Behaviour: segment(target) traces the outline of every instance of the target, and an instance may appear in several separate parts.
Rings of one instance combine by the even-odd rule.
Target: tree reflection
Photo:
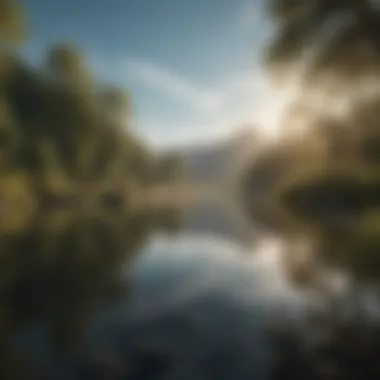
[[[13,378],[14,370],[22,366],[16,364],[13,370],[9,367],[12,362],[18,363],[22,359],[18,352],[13,350],[15,335],[36,324],[42,324],[46,329],[50,347],[53,353],[63,354],[77,347],[86,334],[86,329],[90,327],[92,317],[111,303],[128,294],[129,284],[124,270],[139,253],[142,246],[154,228],[158,226],[159,221],[149,212],[139,212],[110,217],[103,213],[94,214],[76,213],[62,210],[37,216],[28,228],[12,234],[3,232],[0,241],[0,259],[1,263],[0,288],[0,331],[1,367],[4,372],[0,374],[1,378]]]

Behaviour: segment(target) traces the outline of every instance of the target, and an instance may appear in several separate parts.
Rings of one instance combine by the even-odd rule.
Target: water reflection
[[[24,369],[28,374],[33,363],[21,366],[17,364],[22,357],[17,337],[22,340],[22,334],[37,326],[42,326],[49,352],[61,355],[77,347],[84,336],[94,314],[101,309],[128,293],[129,283],[122,269],[136,254],[153,227],[154,221],[146,215],[136,215],[108,219],[103,215],[88,215],[62,211],[36,217],[30,225],[16,233],[3,234],[1,238],[1,289],[0,340],[3,353],[1,359],[4,372],[1,378],[11,378]],[[8,368],[14,363],[14,368]]]
[[[249,242],[234,218],[227,212],[206,213],[216,205],[202,205],[185,212],[163,209],[151,209],[126,216],[117,214],[95,214],[61,211],[37,216],[28,226],[2,236],[1,316],[2,378],[91,379],[243,379],[269,379],[273,370],[275,353],[267,337],[267,328],[276,324],[279,315],[299,322],[306,311],[307,299],[290,285],[282,270],[280,241],[264,238]],[[205,220],[211,229],[203,229]]]
[[[137,260],[132,276],[133,284],[128,302],[123,302],[101,319],[90,340],[86,354],[87,361],[95,361],[104,356],[104,347],[123,370],[133,379],[156,379],[157,373],[165,363],[165,368],[161,374],[163,379],[236,379],[269,379],[273,363],[273,352],[266,338],[266,326],[275,323],[279,310],[295,319],[302,310],[302,303],[297,295],[284,285],[281,277],[277,278],[278,268],[272,268],[273,259],[267,259],[266,254],[276,256],[277,247],[275,243],[261,246],[257,251],[254,259],[247,261],[247,249],[225,240],[188,235],[184,231],[179,235],[170,238],[161,234],[152,239]],[[152,357],[161,364],[151,364]]]
[[[219,238],[245,247],[251,249],[258,239],[258,231],[253,228],[252,221],[244,214],[243,210],[235,200],[212,201],[209,198],[195,204],[187,213],[183,221],[182,227],[186,232],[194,235]]]

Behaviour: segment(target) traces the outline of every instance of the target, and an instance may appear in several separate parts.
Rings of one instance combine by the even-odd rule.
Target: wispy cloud
[[[161,91],[163,95],[173,98],[196,110],[208,111],[210,113],[222,110],[231,99],[237,96],[252,96],[256,93],[259,83],[257,75],[254,71],[243,71],[236,74],[213,86],[205,87],[196,83],[174,69],[151,61],[139,59],[127,59],[124,68],[124,74],[131,80],[137,81],[150,88]]]
[[[160,90],[162,93],[174,98],[197,110],[210,111],[217,109],[222,101],[222,94],[216,91],[195,84],[179,73],[174,69],[168,68],[150,61],[134,59],[128,59],[125,64],[124,73],[130,78],[138,81],[150,87]]]
[[[176,70],[154,62],[140,59],[126,59],[123,67],[124,73],[128,78],[137,81],[147,87],[147,91],[151,90],[160,91],[163,95],[180,102],[186,106],[198,116],[201,110],[202,125],[189,122],[178,120],[174,129],[163,120],[158,120],[152,125],[144,126],[146,130],[152,131],[148,137],[155,145],[185,144],[197,139],[210,140],[230,133],[242,126],[253,125],[259,125],[262,131],[271,133],[276,132],[277,122],[281,114],[280,111],[287,98],[286,93],[284,96],[274,92],[262,70],[248,70],[238,72],[213,86],[203,87],[194,82]],[[166,132],[170,129],[170,133]]]

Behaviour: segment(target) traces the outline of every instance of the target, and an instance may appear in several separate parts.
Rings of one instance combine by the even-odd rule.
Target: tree
[[[131,103],[129,95],[124,91],[120,89],[113,86],[109,86],[101,90],[100,98],[103,106],[108,113],[113,119],[120,120],[129,120],[131,112]]]
[[[277,34],[268,51],[267,60],[274,69],[284,69],[288,72],[300,64],[306,68],[306,78],[314,83],[323,75],[330,74],[347,78],[366,76],[379,73],[380,39],[377,32],[380,21],[380,16],[377,10],[378,1],[364,0],[360,1],[352,0],[343,1],[339,0],[319,0],[305,2],[301,0],[271,0],[270,12],[277,25]]]
[[[87,90],[90,88],[92,80],[91,75],[85,63],[84,58],[79,49],[72,45],[65,43],[61,43],[52,48],[48,55],[46,64],[48,71],[50,71],[54,78],[75,88],[77,91],[82,90]]]
[[[0,40],[1,44],[8,43],[17,43],[21,41],[25,36],[25,21],[23,12],[21,8],[16,0],[0,0]]]
[[[185,176],[185,167],[183,159],[180,153],[174,152],[168,152],[159,157],[157,167],[158,167],[157,172],[158,181],[162,181],[165,182],[170,181],[174,181],[179,179],[183,179]]]
[[[270,71],[276,75],[280,74],[289,81],[295,79],[300,85],[300,91],[291,105],[293,108],[304,104],[305,98],[319,90],[319,96],[328,98],[331,105],[336,107],[343,98],[348,106],[337,116],[328,115],[327,108],[310,107],[305,125],[306,131],[303,136],[285,136],[279,145],[292,147],[286,159],[274,161],[274,170],[283,167],[275,176],[266,195],[273,198],[264,206],[275,205],[278,215],[289,228],[284,230],[290,241],[296,237],[309,241],[311,253],[333,268],[343,270],[353,278],[352,304],[356,306],[357,281],[380,284],[380,273],[375,269],[378,265],[380,242],[376,237],[378,233],[376,211],[380,203],[379,191],[380,187],[380,127],[379,88],[380,38],[376,31],[380,23],[380,15],[376,7],[377,1],[334,0],[326,1],[277,0],[271,2],[270,12],[277,27],[277,33],[267,49],[266,62]],[[270,172],[259,159],[252,166],[247,186],[247,193],[254,190],[253,183]],[[331,84],[339,84],[339,91],[331,92]],[[293,120],[284,120],[285,125],[290,124]]]

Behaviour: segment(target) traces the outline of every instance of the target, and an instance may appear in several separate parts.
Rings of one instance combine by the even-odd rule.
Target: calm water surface
[[[306,300],[290,286],[282,272],[280,262],[281,246],[279,242],[262,236],[251,225],[247,225],[227,211],[212,205],[203,204],[191,209],[184,217],[180,227],[176,233],[155,232],[148,235],[138,255],[122,267],[121,277],[128,285],[128,291],[122,296],[97,309],[86,324],[83,339],[71,349],[60,351],[52,349],[44,323],[30,323],[17,334],[15,343],[26,356],[36,372],[53,379],[212,379],[269,379],[273,365],[274,353],[265,330],[277,321],[279,317],[300,318],[304,312]]]

